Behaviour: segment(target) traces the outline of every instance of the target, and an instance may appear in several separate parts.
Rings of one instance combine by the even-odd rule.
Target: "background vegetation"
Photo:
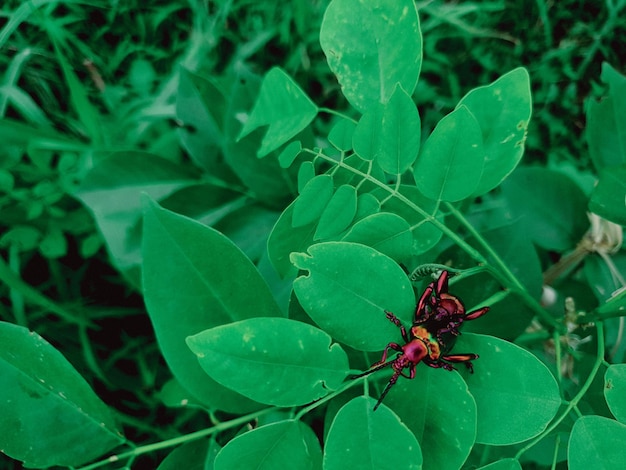
[[[162,442],[230,419],[192,407],[174,407],[179,397],[173,386],[143,302],[141,280],[141,202],[137,195],[144,190],[168,209],[210,225],[234,241],[257,266],[281,309],[287,311],[293,278],[279,279],[266,253],[267,238],[279,215],[298,194],[294,170],[276,179],[277,158],[255,159],[258,144],[229,144],[238,132],[224,110],[251,110],[263,77],[273,66],[281,66],[320,108],[343,111],[349,107],[319,45],[319,31],[327,1],[65,1],[4,1],[0,15],[0,203],[0,320],[34,330],[59,350],[113,412],[127,440],[137,445]],[[602,167],[587,134],[587,111],[592,102],[608,94],[605,62],[623,74],[626,1],[537,2],[417,2],[425,53],[416,93],[424,140],[469,90],[490,83],[519,65],[528,69],[534,111],[528,131],[523,165],[541,173],[524,176],[549,188],[562,174],[577,188],[557,191],[552,197],[587,198]],[[575,248],[590,223],[579,213],[574,226],[564,227],[556,241],[550,240],[539,224],[527,229],[537,234],[541,267],[551,284],[565,271],[568,281],[557,287],[556,315],[562,315],[564,297],[577,292],[576,310],[592,311],[620,285],[626,265],[623,249],[606,264],[607,250],[583,266],[557,264],[570,253],[585,256]],[[581,380],[594,363],[594,342],[588,359],[568,349],[560,365]],[[322,114],[301,138],[312,147],[322,145],[333,123],[331,114]],[[614,362],[623,362],[622,324],[616,322],[607,332],[607,351]],[[154,468],[171,450],[156,448],[135,458],[136,468]],[[5,468],[19,468],[19,464],[3,454],[0,458]],[[322,419],[316,416],[309,425],[321,435]],[[543,455],[529,459],[529,465],[544,466]],[[503,188],[515,202],[515,185]],[[234,435],[236,428],[222,435],[222,444]]]

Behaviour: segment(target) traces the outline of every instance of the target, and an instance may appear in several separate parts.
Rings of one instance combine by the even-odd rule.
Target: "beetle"
[[[472,361],[479,357],[475,353],[449,354],[460,333],[459,329],[465,320],[473,320],[487,313],[489,306],[466,313],[463,303],[456,297],[448,293],[448,271],[443,271],[437,281],[430,283],[417,303],[413,323],[408,334],[405,327],[392,312],[385,311],[386,318],[399,328],[404,343],[403,345],[393,342],[388,343],[380,360],[372,365],[370,369],[352,378],[358,378],[390,366],[394,372],[374,407],[374,412],[401,375],[411,380],[415,377],[417,364],[422,362],[431,367],[451,371],[455,369],[454,364],[463,362],[471,374],[473,371]],[[394,359],[387,360],[390,349],[399,352]],[[409,374],[404,373],[405,369],[409,369]]]
[[[451,335],[455,337],[460,334],[459,328],[464,321],[477,319],[487,313],[490,307],[484,307],[467,313],[463,304],[459,298],[448,293],[448,286],[449,272],[444,270],[436,281],[430,283],[418,301],[414,317],[413,325],[420,324],[424,324],[429,332],[434,333],[441,346],[445,348],[444,335]]]

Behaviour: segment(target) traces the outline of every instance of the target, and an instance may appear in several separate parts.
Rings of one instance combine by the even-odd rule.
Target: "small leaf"
[[[256,103],[238,138],[242,138],[261,126],[269,126],[261,145],[257,153],[257,157],[262,157],[281,146],[302,131],[316,117],[318,110],[316,106],[291,77],[279,68],[275,67],[266,74]]]
[[[509,342],[489,336],[464,333],[458,340],[455,347],[455,353],[475,353],[480,356],[474,364],[474,374],[465,374],[465,379],[477,406],[477,433],[476,442],[491,445],[510,445],[527,440],[542,432],[555,415],[561,403],[558,385],[547,367],[533,355],[525,350]]]
[[[214,465],[214,470],[248,469],[263,470],[272,470],[282,468],[292,470],[308,470],[321,468],[321,451],[319,443],[312,430],[304,423],[294,420],[287,420],[273,423],[254,429],[236,437],[227,443],[217,455]]]
[[[301,305],[313,320],[334,338],[356,349],[364,351],[381,351],[392,337],[398,337],[398,329],[386,319],[384,310],[393,311],[399,318],[409,321],[415,308],[415,298],[409,281],[403,270],[390,258],[367,246],[343,242],[327,242],[314,245],[308,248],[308,253],[293,253],[291,257],[292,263],[300,269],[309,271],[308,275],[298,277],[294,282],[294,290]]]
[[[413,163],[418,155],[421,134],[419,114],[412,98],[398,85],[389,101],[383,104],[375,103],[367,110],[357,125],[353,138],[353,145],[356,153],[365,160],[375,159],[383,170],[391,174],[403,174]]]
[[[186,337],[225,323],[256,316],[277,316],[282,315],[266,284],[254,266],[236,246],[222,234],[193,220],[176,214],[161,208],[149,200],[145,208],[143,247],[143,275],[144,297],[160,348],[170,369],[179,382],[200,401],[222,410],[235,412],[254,408],[255,404],[224,388],[207,376],[185,344]]]
[[[205,470],[205,464],[208,458],[208,454],[214,446],[214,441],[210,441],[206,439],[200,439],[188,442],[174,449],[161,463],[156,470],[177,470],[183,468],[186,470]]]
[[[589,210],[594,213],[599,215],[604,218],[620,225],[626,225],[626,164],[616,167],[603,169],[600,174],[600,178],[596,186],[593,191],[589,205]]]
[[[292,224],[294,228],[302,227],[318,220],[331,199],[333,195],[333,178],[329,175],[318,175],[308,181],[299,196],[295,201],[293,209],[293,213]]]
[[[334,125],[329,133],[328,138],[329,142],[339,150],[346,152],[352,149],[353,136],[356,125],[353,121],[341,118]]]
[[[288,168],[293,162],[302,150],[302,145],[300,141],[293,141],[286,146],[281,152],[278,157],[279,164],[283,168]]]
[[[401,217],[392,213],[383,212],[370,215],[357,222],[342,239],[342,241],[360,243],[369,246],[397,261],[405,260],[413,254],[413,236],[409,224]]]
[[[283,279],[292,274],[295,278],[297,271],[291,263],[289,258],[291,253],[305,250],[314,243],[313,237],[316,228],[316,224],[312,222],[306,225],[294,228],[292,224],[295,202],[293,202],[286,208],[280,216],[269,235],[267,244],[267,248],[270,261],[274,268]]]
[[[329,391],[337,388],[346,376],[349,368],[346,354],[337,343],[331,346],[331,336],[310,325],[285,318],[252,318],[209,329],[187,338],[187,344],[197,357],[204,371],[219,383],[258,402],[280,406],[293,406],[302,405],[325,396]]]
[[[314,236],[314,240],[329,238],[342,232],[350,225],[356,213],[357,207],[357,193],[355,188],[350,185],[341,185],[336,191],[326,206],[320,218],[319,224]]]
[[[416,185],[425,196],[436,201],[459,201],[468,197],[474,192],[480,180],[483,171],[484,155],[481,132],[478,122],[466,108],[462,105],[441,120],[428,138],[414,166],[414,174]]]
[[[421,363],[417,368],[416,377],[412,380],[401,378],[389,392],[383,404],[392,409],[411,430],[420,443],[421,448],[427,450],[424,454],[424,468],[433,468],[441,470],[457,470],[463,466],[475,442],[477,413],[476,404],[460,374],[431,368]],[[390,377],[391,370],[387,369],[386,376]],[[478,368],[480,358],[475,364]],[[381,406],[377,412],[385,407]]]
[[[568,449],[568,469],[577,470],[622,468],[624,463],[624,442],[626,442],[626,426],[610,419],[598,416],[582,416],[575,423],[572,429]]]
[[[414,2],[407,0],[399,0],[392,2],[384,0],[332,0],[325,13],[320,32],[320,42],[329,64],[330,68],[337,77],[344,95],[353,107],[362,112],[369,108],[373,103],[388,101],[397,83],[411,96],[415,90],[422,62],[422,39],[417,11]]]
[[[324,454],[324,470],[345,469],[348,461],[348,467],[363,470],[395,469],[400,468],[418,470],[422,468],[422,455],[420,447],[415,437],[402,421],[388,408],[384,406],[373,412],[375,402],[372,398],[359,397],[353,399],[342,407],[336,415],[329,431]]]
[[[308,182],[315,177],[315,169],[314,164],[310,161],[303,161],[298,170],[297,180],[298,182],[298,192],[301,193],[303,189]]]
[[[123,439],[117,430],[110,410],[95,394],[86,382],[63,356],[40,336],[22,327],[0,321],[0,423],[0,448],[6,455],[22,461],[26,467],[78,466],[102,455],[113,448],[123,443]]]
[[[523,68],[517,68],[507,73],[489,85],[474,89],[462,98],[457,107],[466,106],[477,121],[482,131],[485,156],[484,171],[479,184],[474,194],[481,195],[486,193],[497,186],[510,173],[514,170],[523,155],[527,129],[530,119],[532,107],[531,102],[530,84],[528,72]]]
[[[605,398],[611,412],[619,422],[626,425],[626,364],[611,364],[608,368],[605,374],[605,383],[604,392]]]

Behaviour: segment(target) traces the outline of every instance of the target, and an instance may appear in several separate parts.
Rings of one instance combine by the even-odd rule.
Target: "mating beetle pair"
[[[415,311],[413,323],[408,333],[400,321],[393,313],[386,311],[386,317],[399,328],[405,344],[401,345],[392,341],[386,346],[380,361],[374,363],[368,371],[353,377],[359,378],[391,365],[394,372],[374,408],[376,410],[390,389],[397,381],[401,375],[410,379],[415,378],[415,369],[418,363],[423,362],[427,365],[434,368],[442,368],[449,371],[454,370],[454,363],[464,363],[470,372],[474,372],[471,361],[478,358],[477,354],[470,353],[456,354],[448,354],[456,341],[456,337],[461,333],[459,329],[464,321],[477,319],[486,313],[490,307],[485,307],[466,313],[465,308],[460,299],[448,293],[448,281],[449,275],[448,271],[443,271],[437,280],[429,284],[419,300]],[[395,350],[399,353],[395,358],[387,361],[388,350]],[[408,367],[409,375],[403,373]]]

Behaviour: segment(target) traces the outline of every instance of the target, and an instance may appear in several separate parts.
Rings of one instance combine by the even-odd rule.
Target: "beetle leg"
[[[403,351],[401,346],[396,343],[391,342],[387,345],[384,350],[381,359],[377,362],[371,365],[371,368],[377,368],[374,370],[376,370],[386,364],[387,355],[390,348],[396,351],[401,352]],[[391,361],[387,364],[389,364],[393,363],[393,361]]]
[[[448,278],[449,274],[448,271],[443,270],[436,283],[436,295],[438,296],[442,293],[447,293],[448,291]]]
[[[395,324],[396,326],[400,328],[402,337],[404,341],[408,343],[409,342],[409,338],[408,336],[405,328],[400,321],[393,313],[389,311],[385,311],[386,316],[388,320]]]
[[[470,373],[473,373],[473,366],[471,362],[479,357],[477,354],[469,353],[466,354],[457,354],[446,356],[442,356],[441,360],[442,359],[454,363],[464,363],[468,369]]]
[[[473,320],[478,318],[485,314],[489,311],[489,307],[483,307],[483,308],[475,310],[466,314],[465,316],[465,320]]]
[[[432,294],[434,289],[434,282],[429,284],[423,293],[418,302],[416,308],[414,316],[414,323],[418,324],[426,321],[430,315],[426,310],[426,306],[427,302]]]

